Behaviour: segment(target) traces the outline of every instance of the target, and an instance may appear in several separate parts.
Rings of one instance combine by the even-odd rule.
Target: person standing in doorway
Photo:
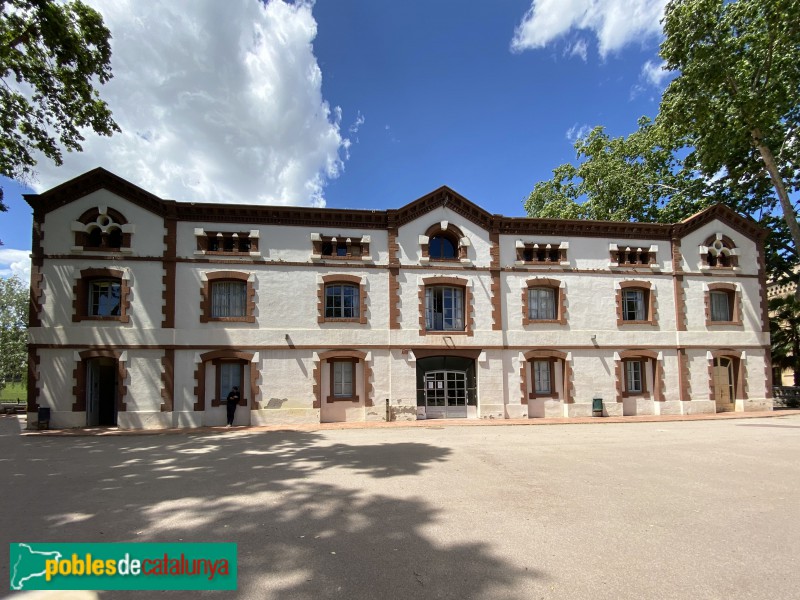
[[[236,408],[240,400],[239,390],[238,386],[233,386],[227,397],[227,426],[231,427],[233,424]]]

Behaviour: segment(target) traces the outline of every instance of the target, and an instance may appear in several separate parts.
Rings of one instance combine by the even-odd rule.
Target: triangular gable
[[[754,220],[743,216],[725,205],[717,203],[675,225],[674,232],[677,237],[683,237],[716,219],[751,239],[756,240],[765,238],[768,232]]]
[[[445,207],[449,209],[488,231],[491,227],[492,215],[477,205],[462,196],[447,186],[442,186],[436,190],[398,209],[396,213],[396,223],[398,227],[413,221],[438,208]]]
[[[25,194],[24,198],[36,212],[47,213],[53,210],[101,189],[105,189],[151,212],[161,216],[165,216],[169,206],[174,206],[174,202],[166,202],[157,196],[100,167],[81,175],[40,194]]]

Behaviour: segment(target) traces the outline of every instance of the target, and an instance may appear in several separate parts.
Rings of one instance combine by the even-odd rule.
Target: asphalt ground
[[[149,435],[21,435],[18,417],[0,416],[0,474],[2,481],[0,576],[9,581],[9,542],[234,542],[238,544],[238,592],[101,592],[100,598],[219,597],[307,600],[323,598],[369,599],[448,598],[459,599],[800,598],[800,415],[788,413],[770,418],[551,425],[547,427],[428,425],[353,429],[271,430],[236,429]]]

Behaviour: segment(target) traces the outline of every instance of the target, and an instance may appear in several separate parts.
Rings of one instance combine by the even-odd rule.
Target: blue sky
[[[658,68],[659,20],[665,0],[449,0],[390,2],[367,0],[322,0],[292,3],[274,0],[263,6],[255,0],[174,0],[170,1],[92,0],[112,31],[114,80],[102,89],[123,132],[109,139],[88,135],[82,155],[68,154],[61,169],[42,160],[33,187],[40,192],[99,165],[155,193],[175,200],[324,205],[339,208],[396,208],[446,184],[494,214],[524,215],[522,201],[537,182],[549,178],[554,167],[574,159],[573,141],[578,133],[602,124],[615,136],[632,132],[640,115],[655,115],[665,80]],[[0,276],[23,270],[30,245],[30,209],[19,194],[25,189],[7,180],[3,182],[9,213],[0,213]]]

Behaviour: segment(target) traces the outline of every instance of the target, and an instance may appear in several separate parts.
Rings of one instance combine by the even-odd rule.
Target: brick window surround
[[[330,393],[326,399],[326,403],[340,402],[344,401],[357,403],[359,399],[357,392],[357,385],[356,378],[357,366],[361,360],[351,357],[344,358],[331,358],[327,360],[329,373],[329,387]],[[348,396],[335,395],[335,365],[338,363],[349,365],[350,369],[352,388],[352,394]]]
[[[312,258],[322,259],[355,260],[370,259],[371,236],[352,236],[342,235],[334,236],[311,233],[312,249]]]
[[[87,210],[72,225],[72,229],[75,235],[75,244],[74,249],[79,249],[93,251],[106,251],[111,252],[130,251],[134,228],[120,212],[115,209],[101,206]]]
[[[646,350],[627,350],[615,354],[615,361],[617,402],[622,402],[623,398],[630,397],[636,397],[651,398],[655,401],[664,401],[664,371],[662,363],[657,352]],[[626,380],[626,362],[639,361],[642,365],[641,373],[642,383],[642,390],[638,392],[628,392]],[[648,375],[652,384],[652,390],[648,388]]]
[[[197,246],[197,251],[207,255],[234,256],[247,256],[259,254],[259,241],[258,230],[234,232],[208,232],[201,229],[195,231]]]
[[[707,239],[699,249],[700,256],[703,268],[720,269],[732,269],[738,266],[738,257],[735,244],[729,237],[720,233],[716,233]]]
[[[217,322],[238,322],[255,323],[255,292],[253,282],[253,277],[248,273],[233,271],[218,271],[205,273],[202,283],[201,294],[201,304],[200,323]],[[245,315],[240,317],[212,317],[212,285],[216,282],[222,282],[224,281],[239,281],[246,284]]]
[[[715,390],[713,372],[714,363],[715,359],[726,358],[732,360],[734,389],[734,400],[748,400],[748,395],[746,381],[746,369],[745,362],[740,354],[731,349],[714,350],[707,353],[708,365],[709,394],[711,401],[715,399]]]
[[[519,239],[516,243],[516,264],[523,265],[558,265],[568,261],[567,252],[570,245],[566,242],[559,243],[525,242]]]
[[[73,371],[73,378],[76,384],[73,388],[73,394],[74,402],[72,406],[72,412],[81,412],[86,411],[87,364],[90,360],[98,358],[109,358],[114,360],[116,365],[116,381],[117,385],[116,396],[116,408],[118,412],[125,412],[127,406],[124,400],[127,394],[127,387],[125,383],[127,376],[126,362],[122,359],[122,353],[111,350],[87,350],[79,353],[80,360],[76,365]]]
[[[73,311],[72,322],[89,321],[95,321],[129,323],[130,319],[130,294],[131,290],[126,272],[120,269],[106,268],[92,268],[80,270],[80,278],[76,279],[73,288]],[[119,315],[102,316],[90,314],[89,305],[91,287],[92,283],[100,281],[111,281],[118,282],[120,286],[120,296]]]
[[[419,302],[419,335],[465,335],[472,336],[474,332],[474,315],[472,307],[472,293],[468,280],[456,277],[435,276],[423,278],[418,292]],[[462,290],[462,298],[464,330],[426,330],[426,288],[439,286],[454,287]]]
[[[645,281],[620,281],[616,293],[616,302],[617,326],[630,325],[657,325],[656,295],[651,282]],[[624,317],[624,290],[637,289],[643,291],[643,296],[645,312],[645,319],[641,320],[626,320]]]
[[[523,354],[524,360],[520,362],[520,374],[521,404],[527,405],[529,399],[544,398],[550,398],[568,403],[573,403],[572,374],[572,364],[567,353],[558,351],[541,349],[528,351]],[[533,365],[534,361],[543,361],[548,361],[550,365],[550,375],[551,391],[547,393],[537,394],[535,388]],[[561,384],[562,393],[559,394],[555,378],[555,366],[560,363],[561,369]],[[529,392],[529,380],[531,383]]]
[[[657,265],[657,246],[652,245],[643,247],[641,246],[621,244],[610,244],[609,250],[610,254],[610,262],[612,267],[636,267]]]
[[[338,361],[349,361],[353,363],[353,388],[355,393],[358,388],[358,384],[355,377],[358,372],[358,364],[362,367],[364,397],[364,407],[373,407],[373,397],[374,393],[371,381],[373,377],[373,370],[371,364],[367,359],[367,353],[355,350],[335,350],[320,353],[314,362],[313,375],[313,394],[315,399],[313,407],[317,409],[321,408],[322,398],[321,399],[322,390],[321,379],[323,362],[329,362],[330,378],[330,395],[324,398],[325,402],[330,403],[342,401],[353,402],[359,402],[360,398],[357,394],[352,398],[333,397],[333,368],[331,363]]]
[[[704,296],[706,326],[716,326],[727,325],[740,326],[743,324],[742,319],[742,294],[738,285],[733,283],[725,283],[721,282],[708,284]],[[729,310],[732,318],[729,320],[712,320],[712,302],[711,298],[712,292],[722,292],[727,293]]]
[[[460,229],[454,225],[446,222],[436,223],[428,228],[423,236],[420,236],[420,242],[421,256],[423,261],[452,262],[459,262],[463,259],[468,259],[466,238]],[[451,258],[444,258],[430,255],[430,240],[438,236],[444,238],[452,244],[454,249],[455,255]]]
[[[565,283],[556,279],[546,278],[534,278],[526,280],[524,289],[522,287],[522,318],[523,326],[533,324],[543,323],[564,325],[567,321]],[[533,319],[529,318],[529,293],[531,289],[544,288],[553,290],[553,297],[555,313],[555,319]]]
[[[244,384],[244,366],[249,364],[249,382],[251,399],[244,398],[244,388],[240,397],[239,406],[247,406],[249,401],[250,409],[257,410],[261,407],[257,399],[259,391],[257,382],[260,375],[257,365],[253,360],[255,354],[243,351],[225,350],[214,350],[200,355],[200,361],[196,366],[194,375],[195,383],[194,393],[195,397],[194,411],[204,411],[206,407],[206,370],[209,362],[215,370],[215,394],[211,401],[211,406],[220,406],[223,392],[220,388],[220,366],[222,362],[239,362],[242,369],[240,379]],[[227,396],[227,391],[223,394]]]
[[[350,323],[367,324],[367,295],[366,286],[363,278],[358,276],[343,274],[322,275],[317,292],[317,323]],[[358,290],[359,304],[359,317],[345,318],[326,317],[325,303],[326,301],[326,286],[336,284],[348,284],[357,286]]]

